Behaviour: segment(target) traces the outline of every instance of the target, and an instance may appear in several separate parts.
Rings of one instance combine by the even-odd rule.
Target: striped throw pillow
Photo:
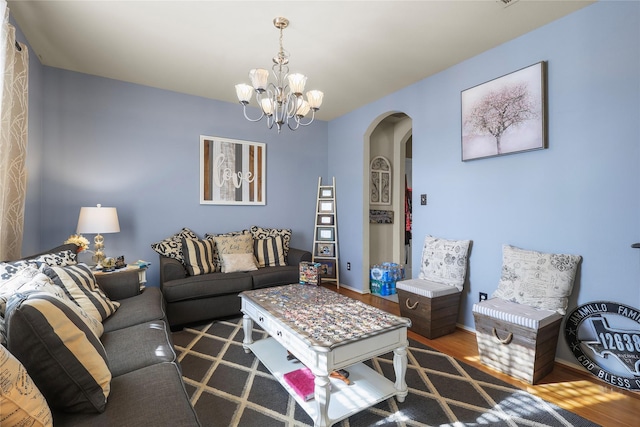
[[[284,244],[281,236],[276,236],[270,238],[254,240],[254,252],[258,261],[259,267],[274,266],[287,266],[284,251]]]
[[[42,291],[24,294],[17,294],[9,300],[7,308],[7,348],[25,367],[51,407],[68,412],[103,412],[110,392],[111,375],[105,350],[98,338],[82,317],[78,315],[72,303]]]
[[[99,287],[95,278],[90,268],[84,264],[78,264],[74,266],[56,267],[43,266],[43,272],[52,279],[54,283],[63,289],[68,298],[92,316],[102,322],[116,311],[120,304],[119,302],[110,300]]]
[[[216,272],[216,265],[213,258],[214,248],[214,241],[207,239],[202,240],[198,239],[182,239],[182,250],[184,258],[184,264],[190,276],[194,276]]]

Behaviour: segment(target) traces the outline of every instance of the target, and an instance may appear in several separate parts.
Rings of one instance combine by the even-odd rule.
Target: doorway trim
[[[406,171],[404,159],[406,155],[406,143],[413,134],[412,117],[402,111],[389,111],[376,117],[368,127],[363,137],[363,184],[362,199],[363,203],[362,220],[362,273],[363,293],[369,293],[370,245],[369,198],[370,184],[369,173],[371,157],[371,136],[379,125],[390,117],[399,114],[404,114],[406,118],[401,119],[394,128],[393,135],[393,159],[391,159],[392,166],[392,210],[398,214],[394,215],[397,219],[394,223],[393,254],[394,262],[400,262],[402,257],[401,253],[404,249],[404,175]]]

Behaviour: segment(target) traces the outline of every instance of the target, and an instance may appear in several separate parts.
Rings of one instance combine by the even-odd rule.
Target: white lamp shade
[[[253,93],[253,89],[250,85],[244,84],[238,84],[234,87],[236,88],[236,93],[239,101],[245,103],[249,103],[252,95]]]
[[[263,98],[260,102],[261,102],[261,107],[264,112],[267,116],[271,116],[273,114],[274,110],[274,105],[271,99],[267,98]]]
[[[288,75],[288,79],[290,88],[293,93],[298,95],[303,93],[306,83],[307,77],[302,74],[297,73]]]
[[[249,73],[250,80],[253,87],[257,90],[266,90],[269,74],[268,70],[264,69],[252,69]]]
[[[92,234],[115,233],[120,231],[116,207],[101,207],[101,205],[97,205],[97,207],[82,207],[80,211],[76,232],[81,234],[84,233]]]
[[[315,110],[319,109],[322,103],[323,99],[323,92],[322,92],[318,90],[312,90],[308,92],[307,93],[307,98],[310,108],[314,109]]]
[[[303,117],[310,112],[310,107],[307,101],[301,100],[301,101],[298,106],[296,113],[297,116]]]

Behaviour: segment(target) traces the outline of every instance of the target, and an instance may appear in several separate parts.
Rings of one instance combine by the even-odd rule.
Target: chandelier
[[[238,99],[243,106],[244,115],[247,120],[255,122],[266,116],[267,125],[270,130],[276,124],[279,134],[285,122],[291,130],[295,130],[302,126],[306,126],[312,123],[322,103],[323,92],[316,90],[307,91],[305,100],[303,94],[307,77],[300,73],[289,74],[289,53],[283,49],[283,30],[289,25],[289,20],[282,17],[276,17],[273,21],[275,27],[280,30],[280,48],[278,54],[273,59],[272,71],[275,78],[275,83],[268,82],[269,72],[265,69],[253,69],[248,73],[252,85],[240,84],[235,86]],[[247,114],[247,107],[254,93],[258,105],[261,111],[260,116],[254,119],[250,118]],[[302,121],[311,111],[311,118],[307,121]]]

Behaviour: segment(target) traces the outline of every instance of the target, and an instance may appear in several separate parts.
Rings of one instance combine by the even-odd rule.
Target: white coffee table
[[[407,365],[407,329],[411,324],[411,320],[390,314],[322,287],[295,284],[278,287],[241,292],[244,336],[243,346],[247,352],[252,351],[309,415],[317,427],[327,427],[364,409],[394,396],[402,403],[408,393],[405,377]],[[283,379],[283,375],[300,368],[301,364],[287,360],[287,349],[315,375],[315,399],[306,402],[296,394]],[[361,362],[394,351],[393,364],[396,378],[394,383]],[[329,379],[330,372],[347,368],[352,385],[348,385],[337,379]],[[271,337],[254,342],[252,337],[253,321],[260,325]]]

